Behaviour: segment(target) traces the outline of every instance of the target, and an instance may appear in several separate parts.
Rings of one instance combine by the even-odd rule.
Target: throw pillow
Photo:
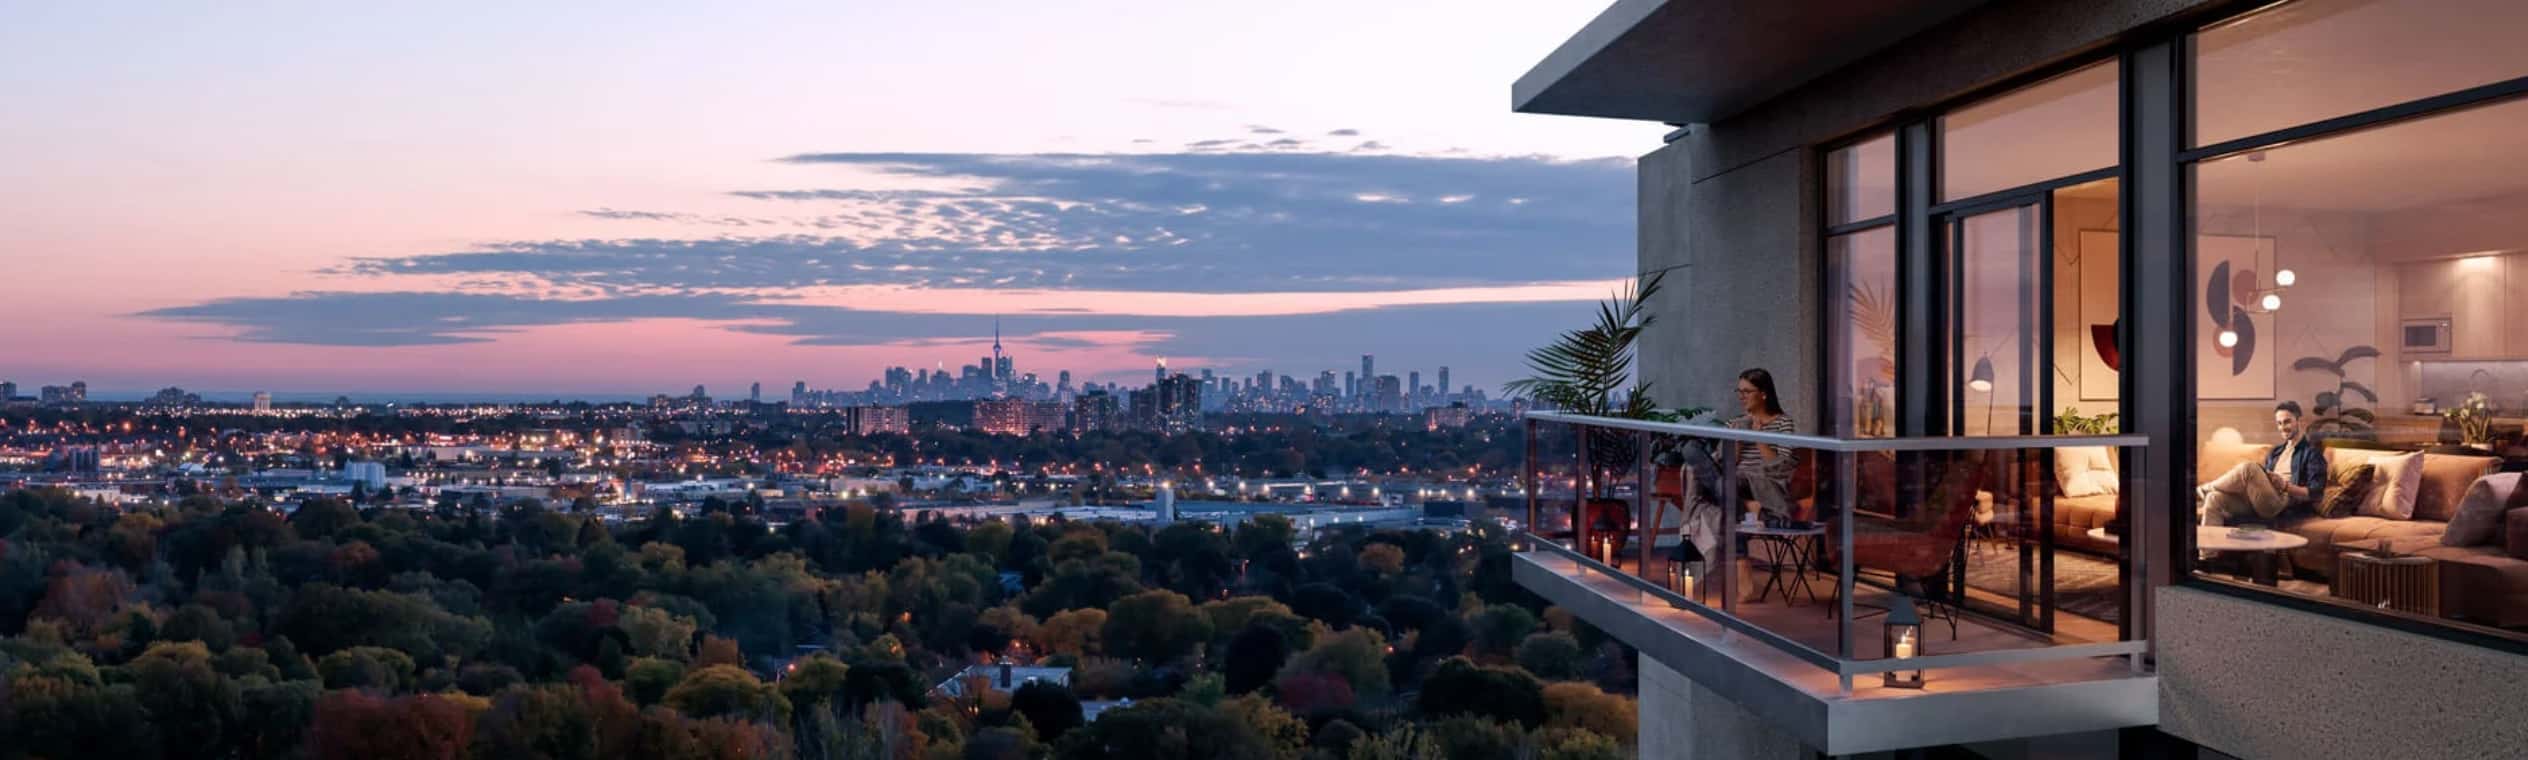
[[[2482,477],[2470,486],[2441,537],[2441,544],[2445,546],[2470,546],[2492,542],[2500,525],[2504,508],[2518,488],[2522,473],[2499,473]]]
[[[2413,519],[2447,522],[2454,517],[2467,493],[2480,478],[2492,472],[2500,460],[2491,456],[2439,454],[2426,452],[2421,464],[2423,472],[2413,511]]]
[[[2423,473],[2422,461],[2423,455],[2420,451],[2401,454],[2385,454],[2374,456],[2368,462],[2376,468],[2372,492],[2359,509],[2357,514],[2393,520],[2412,520]]]
[[[2317,517],[2327,519],[2349,517],[2357,513],[2359,506],[2366,501],[2373,489],[2376,467],[2365,463],[2339,473],[2329,483],[2323,500],[2312,505]]]
[[[2115,472],[2106,446],[2085,446],[2081,447],[2064,447],[2056,450],[2056,478],[2062,489],[2062,495],[2070,497],[2092,496],[2116,491]]]

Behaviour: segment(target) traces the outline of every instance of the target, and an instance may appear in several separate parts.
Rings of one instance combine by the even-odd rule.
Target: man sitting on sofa
[[[2216,526],[2244,522],[2270,524],[2283,512],[2294,507],[2307,508],[2323,496],[2329,471],[2322,446],[2304,434],[2302,407],[2294,401],[2283,401],[2274,408],[2274,424],[2284,441],[2270,449],[2262,463],[2244,462],[2201,487],[2202,503],[2200,519],[2203,525]]]

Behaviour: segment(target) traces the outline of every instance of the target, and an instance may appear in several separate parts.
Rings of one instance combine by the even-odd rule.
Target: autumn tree
[[[317,703],[307,738],[309,755],[320,760],[455,760],[464,756],[472,742],[475,716],[470,708],[459,700],[437,695],[417,695],[389,698],[353,690],[327,692]]]
[[[1192,654],[1210,640],[1212,630],[1210,620],[1198,611],[1185,596],[1172,591],[1153,590],[1120,599],[1111,606],[1101,636],[1108,651],[1120,655],[1164,663]]]
[[[728,716],[754,720],[785,721],[791,705],[774,686],[765,684],[744,669],[730,665],[710,665],[701,667],[687,674],[684,679],[666,693],[664,703],[689,716],[704,718]]]
[[[1017,689],[1010,697],[1010,709],[1027,720],[1037,736],[1046,741],[1053,741],[1083,723],[1081,703],[1067,686],[1047,681],[1030,681]]]

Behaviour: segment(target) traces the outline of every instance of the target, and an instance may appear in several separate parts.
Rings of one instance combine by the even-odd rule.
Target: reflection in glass
[[[2112,61],[2092,65],[1963,108],[1939,118],[1941,167],[1939,197],[1946,202],[2113,166],[2118,159],[2118,70]]]
[[[1895,136],[1891,133],[1829,152],[1826,157],[1828,224],[1842,224],[1886,216],[1893,213],[1895,194]]]
[[[1895,230],[1891,225],[1828,239],[1828,265],[1838,279],[1843,296],[1841,312],[1830,321],[1837,335],[1831,338],[1834,349],[1829,368],[1832,386],[1843,390],[1832,400],[1831,418],[1838,434],[1860,437],[1885,437],[1894,435],[1896,330]]]
[[[2211,144],[2500,81],[2528,74],[2528,45],[2522,45],[2520,30],[2528,27],[2528,5],[2509,0],[2297,0],[2206,29],[2194,38],[2194,146]]]

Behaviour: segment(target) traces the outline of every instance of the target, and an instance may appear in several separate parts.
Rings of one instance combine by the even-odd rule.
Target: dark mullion
[[[1840,236],[1867,231],[1872,229],[1895,225],[1897,218],[1895,213],[1863,220],[1827,226],[1824,230],[1825,234],[1830,237]]]
[[[1987,208],[2002,207],[2026,202],[2025,196],[2046,193],[2062,188],[2120,176],[2122,167],[2111,166],[1996,191],[1978,194],[1967,198],[1939,203],[1929,209],[1934,214],[1940,214]]]
[[[2528,94],[2528,77],[2521,77],[2426,98],[2235,139],[2179,152],[2178,159],[2188,162],[2207,160],[2287,143],[2453,111]]]

